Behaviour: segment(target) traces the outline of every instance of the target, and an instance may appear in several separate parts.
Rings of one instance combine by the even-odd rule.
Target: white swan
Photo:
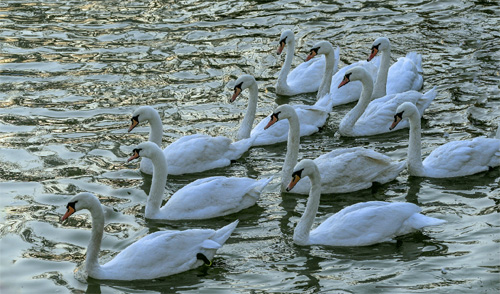
[[[338,48],[334,51],[333,46],[328,41],[320,41],[310,49],[310,53],[306,59],[307,60],[318,55],[325,55],[326,61],[325,73],[320,87],[317,94],[318,103],[317,101],[315,105],[327,108],[331,111],[333,106],[349,103],[358,100],[362,91],[362,86],[361,82],[355,82],[350,84],[344,88],[338,88],[337,86],[342,80],[346,71],[354,67],[359,66],[365,68],[375,79],[378,69],[376,65],[379,58],[377,58],[372,62],[360,61],[344,67],[337,71],[339,50]]]
[[[231,161],[238,159],[252,146],[252,139],[245,139],[234,142],[229,138],[224,136],[213,137],[205,134],[195,134],[182,137],[163,149],[168,162],[170,174],[175,175],[200,172],[230,165]],[[131,125],[128,131],[132,131],[139,123],[146,122],[150,122],[151,130],[149,136],[149,141],[153,142],[161,147],[162,136],[163,132],[162,122],[158,113],[154,108],[147,106],[143,106],[134,111]],[[140,168],[143,173],[152,174],[153,170],[150,160],[142,160]]]
[[[381,59],[377,77],[372,95],[372,99],[382,97],[388,94],[393,94],[405,92],[411,90],[418,90],[422,89],[423,83],[423,78],[421,74],[422,70],[422,56],[414,52],[410,52],[404,57],[398,58],[397,62],[390,66],[391,45],[388,38],[384,37],[379,37],[373,42],[370,56],[368,57],[368,61],[372,60],[381,51]]]
[[[320,106],[298,105],[293,105],[293,106],[297,113],[300,123],[300,136],[308,136],[320,130],[318,129],[325,124],[330,111],[326,108]],[[251,130],[249,139],[252,141],[252,146],[256,146],[269,145],[286,141],[289,125],[285,122],[278,122],[272,130],[264,130],[269,121],[268,116],[262,120]],[[250,93],[249,104],[249,108],[255,109],[257,104],[258,90],[255,79],[250,79],[250,78],[243,80],[242,75],[237,81],[231,101],[237,98],[245,88],[248,88]],[[244,125],[249,127],[249,124],[242,123],[242,129]]]
[[[383,97],[371,100],[371,95],[373,88],[373,83],[372,78],[366,70],[360,67],[356,67],[347,71],[343,80],[338,87],[341,87],[353,81],[361,81],[363,85],[363,91],[359,100],[355,107],[340,121],[338,133],[344,136],[369,136],[388,132],[389,123],[397,107],[404,102],[411,102],[417,105],[421,117],[424,111],[430,104],[437,95],[435,87],[424,94],[413,90],[402,93],[387,95]],[[405,119],[398,127],[398,130],[409,126]]]
[[[314,160],[321,174],[321,193],[342,193],[356,191],[368,188],[372,186],[373,182],[385,183],[394,180],[405,166],[405,162],[394,162],[387,156],[372,150],[359,147],[354,148],[347,148],[335,150],[320,156]],[[286,155],[282,170],[282,177],[281,192],[285,191],[290,177],[298,159],[299,146],[300,142],[298,117],[293,108],[285,104],[276,108],[276,109],[269,124],[270,130],[275,122],[281,120],[288,120],[290,127],[288,138]],[[311,186],[309,179],[305,179],[298,184],[291,193],[308,194]]]
[[[478,137],[471,140],[452,141],[440,146],[432,151],[422,163],[421,150],[421,132],[420,115],[417,108],[411,103],[404,103],[399,106],[395,112],[394,121],[390,128],[393,129],[403,118],[408,118],[410,122],[410,131],[407,163],[409,174],[414,176],[438,178],[457,177],[470,175],[481,172],[500,165],[500,138],[492,138]]]
[[[365,246],[383,242],[393,241],[394,237],[410,233],[423,227],[444,224],[444,220],[425,216],[420,214],[421,210],[417,205],[410,203],[392,203],[380,201],[373,201],[358,203],[345,208],[328,218],[315,229],[310,231],[319,206],[321,193],[320,176],[318,168],[312,160],[306,159],[298,163],[294,170],[288,189],[292,189],[300,179],[308,176],[312,183],[306,208],[294,231],[293,240],[296,244],[303,245],[319,244],[337,246]]]
[[[128,160],[129,161],[139,157],[147,157],[152,161],[154,170],[149,195],[146,206],[145,213],[146,218],[162,220],[203,219],[218,217],[234,213],[254,205],[258,199],[263,189],[273,178],[257,180],[248,178],[230,177],[219,176],[199,179],[185,186],[172,195],[164,206],[160,208],[164,196],[167,177],[167,162],[161,149],[155,144],[151,142],[143,142],[134,149],[133,154]]]
[[[323,57],[315,58],[303,63],[299,64],[295,69],[290,72],[295,49],[295,38],[294,33],[290,30],[286,30],[281,33],[277,54],[280,55],[286,45],[287,46],[287,50],[284,64],[279,74],[277,82],[275,86],[276,94],[286,96],[291,96],[303,93],[308,93],[317,91],[320,85],[325,66],[325,58]]]
[[[103,265],[99,264],[98,259],[104,228],[104,216],[103,209],[97,197],[90,193],[80,193],[71,199],[67,206],[67,211],[62,218],[63,221],[77,211],[84,209],[89,209],[92,219],[92,227],[91,236],[86,255],[85,268],[89,277],[101,280],[148,280],[180,273],[200,266],[205,263],[210,264],[216,252],[227,240],[238,224],[238,220],[218,230],[206,229],[193,229],[182,231],[159,231],[148,235],[138,240],[123,250],[111,260]]]

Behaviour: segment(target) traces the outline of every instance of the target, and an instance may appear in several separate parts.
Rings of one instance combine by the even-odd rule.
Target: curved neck
[[[151,186],[148,199],[146,205],[145,214],[147,218],[154,218],[154,215],[158,213],[160,208],[165,190],[165,188],[168,172],[166,159],[162,151],[159,149],[152,154],[154,155],[150,158],[153,164],[153,173]]]
[[[257,104],[258,96],[258,87],[256,83],[252,83],[249,89],[249,99],[246,113],[242,122],[239,129],[237,136],[237,140],[245,139],[250,137],[251,132],[253,123],[255,119],[256,113]]]
[[[408,162],[407,160],[408,170],[410,175],[419,176],[423,175],[424,169],[422,162],[421,151],[421,124],[419,114],[416,110],[409,118],[409,125],[410,123],[409,133]]]
[[[318,169],[316,168],[314,173],[309,176],[311,183],[311,187],[305,211],[296,227],[294,231],[293,239],[297,244],[301,245],[305,245],[309,244],[309,239],[310,231],[312,226],[320,203],[321,189],[321,181]]]
[[[335,64],[336,62],[334,51],[333,49],[332,51],[325,54],[325,56],[326,62],[324,75],[320,86],[318,90],[317,96],[317,100],[318,99],[328,94],[329,94],[331,86],[333,74],[335,70],[335,69],[338,65]]]
[[[340,121],[339,129],[341,133],[348,134],[351,132],[355,124],[359,118],[364,112],[368,105],[371,101],[371,97],[373,89],[373,82],[369,76],[365,76],[361,81],[363,86],[361,95],[355,107],[349,111],[345,117]]]
[[[292,113],[292,115],[288,119],[289,124],[289,128],[287,146],[287,150],[285,159],[282,170],[282,179],[281,192],[285,191],[286,188],[293,172],[293,169],[297,163],[300,144],[300,125],[298,117],[296,113]]]
[[[149,142],[150,141],[156,144],[161,148],[162,146],[163,128],[161,119],[158,113],[154,113],[148,121],[149,121],[150,125]]]
[[[372,99],[378,98],[382,97],[386,95],[386,88],[388,75],[388,71],[390,66],[390,56],[391,52],[389,47],[388,49],[383,50],[381,53],[381,57],[380,66],[378,71],[377,78],[373,91],[372,95]]]
[[[294,56],[295,46],[295,42],[294,38],[291,38],[288,42],[286,46],[287,47],[286,52],[285,61],[283,66],[280,72],[278,77],[277,84],[281,87],[288,87],[287,81],[287,77],[291,69],[292,61]]]
[[[98,261],[98,257],[100,250],[101,243],[103,235],[104,227],[104,215],[102,207],[100,203],[96,202],[89,210],[92,218],[92,222],[91,239],[90,239],[86,255],[86,267],[87,273],[95,272],[100,270],[100,265]]]

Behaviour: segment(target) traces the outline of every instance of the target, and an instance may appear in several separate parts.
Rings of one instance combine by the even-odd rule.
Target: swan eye
[[[139,154],[142,149],[140,148],[135,148],[137,149],[133,149],[133,155],[137,154],[138,156]]]
[[[69,202],[66,207],[68,210],[71,206],[71,208],[75,209],[75,206],[78,201],[73,201],[75,202]]]
[[[138,123],[139,115],[137,115],[131,118],[131,120],[132,122],[137,121]]]
[[[352,73],[349,73],[345,74],[344,80],[345,79],[350,80],[350,77]]]
[[[281,40],[280,39],[280,43],[286,44],[286,42],[287,36]]]
[[[315,47],[317,48],[312,48],[310,51],[310,53],[313,53],[317,55],[320,48],[321,47]]]
[[[400,111],[402,112],[398,113],[394,116],[394,119],[396,122],[397,118],[402,119],[402,116],[404,111]]]
[[[241,83],[235,86],[234,88],[235,92],[238,88],[239,89],[241,90],[243,82],[241,82]]]
[[[301,170],[298,170],[294,172],[293,171],[292,178],[293,178],[297,176],[300,178],[302,177],[301,175],[304,169],[299,169]]]
[[[274,112],[272,116],[276,118],[276,120],[279,120],[279,114],[282,112],[280,111],[279,111],[275,113]]]

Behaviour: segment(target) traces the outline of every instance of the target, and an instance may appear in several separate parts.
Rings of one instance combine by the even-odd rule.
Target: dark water
[[[301,95],[289,99],[275,96],[274,84],[284,57],[274,54],[281,30],[294,29],[298,47],[294,66],[301,62],[310,46],[323,39],[341,48],[341,66],[367,57],[373,39],[385,34],[392,42],[393,60],[411,50],[423,54],[424,92],[436,85],[439,93],[423,118],[423,155],[447,141],[491,135],[496,129],[500,115],[500,9],[498,1],[228,1],[215,3],[200,1],[4,1],[0,2],[0,123],[1,293],[115,292],[254,293],[288,292],[297,293],[494,293],[500,291],[500,216],[499,169],[460,179],[410,179],[405,171],[395,181],[374,189],[354,193],[322,196],[317,223],[348,205],[369,200],[405,201],[420,204],[425,214],[447,220],[447,224],[403,237],[400,246],[386,243],[367,247],[335,248],[324,246],[298,247],[292,241],[293,230],[305,207],[306,197],[279,193],[279,177],[285,144],[253,148],[231,166],[194,175],[168,177],[169,194],[197,178],[215,175],[247,176],[254,178],[276,175],[256,205],[237,214],[206,221],[154,223],[144,221],[144,205],[150,177],[140,174],[137,163],[124,163],[133,147],[147,138],[147,126],[127,134],[130,115],[139,105],[151,105],[161,112],[166,144],[191,133],[234,135],[245,110],[247,92],[233,104],[228,104],[233,80],[245,72],[255,76],[259,84],[258,118],[268,116],[278,103],[314,103],[315,94]],[[240,225],[216,256],[213,268],[203,268],[158,280],[138,283],[102,284],[93,280],[83,282],[75,278],[74,270],[83,261],[91,226],[88,213],[77,214],[74,221],[63,224],[59,221],[69,198],[82,190],[96,193],[108,208],[101,263],[147,233],[165,229],[216,228],[240,218]],[[334,137],[340,120],[353,104],[335,107],[323,131],[302,140],[300,158],[311,158],[340,147],[367,146],[398,159],[406,159],[408,132],[402,131],[376,137],[347,139]]]

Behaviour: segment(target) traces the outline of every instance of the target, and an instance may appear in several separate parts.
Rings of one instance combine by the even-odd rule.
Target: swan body
[[[352,102],[359,99],[362,91],[362,86],[361,82],[357,82],[350,84],[345,88],[338,88],[337,86],[342,80],[346,71],[354,67],[359,66],[365,68],[375,79],[378,68],[376,64],[380,58],[376,58],[373,62],[360,61],[344,67],[337,71],[338,65],[338,48],[334,51],[333,46],[328,41],[320,41],[313,46],[307,58],[312,58],[318,55],[324,55],[326,59],[325,73],[320,87],[317,94],[318,102],[314,105],[322,106],[330,110],[335,106]]]
[[[312,160],[304,159],[296,165],[287,190],[293,189],[295,184],[302,178],[309,177],[312,183],[305,211],[294,231],[293,238],[294,242],[299,245],[311,245],[315,244],[337,246],[365,246],[383,242],[392,242],[396,236],[407,234],[424,227],[443,224],[444,220],[425,216],[420,214],[421,210],[417,205],[410,203],[392,203],[380,201],[373,201],[358,203],[345,208],[330,217],[313,230],[311,230],[320,202],[321,191],[320,176],[318,168]]]
[[[471,140],[452,141],[440,146],[433,150],[422,162],[421,151],[421,129],[420,118],[418,110],[412,103],[403,103],[397,109],[395,113],[394,122],[391,128],[398,124],[401,119],[408,118],[410,123],[410,132],[407,164],[409,173],[412,176],[439,178],[457,177],[470,175],[481,172],[486,171],[490,168],[500,166],[500,138],[492,138],[478,137]]]
[[[389,123],[397,107],[404,102],[410,102],[416,105],[421,117],[425,110],[435,98],[437,94],[435,87],[424,94],[413,90],[401,93],[388,95],[372,100],[371,95],[373,87],[373,83],[370,75],[362,68],[356,67],[347,71],[343,80],[339,87],[349,83],[353,80],[361,81],[363,85],[363,91],[359,100],[355,107],[342,119],[339,125],[339,134],[345,136],[369,136],[389,132]],[[408,127],[408,123],[406,120],[397,126],[398,129]]]
[[[257,180],[248,178],[228,177],[218,176],[199,179],[185,186],[172,195],[164,206],[160,208],[165,190],[165,185],[167,177],[167,163],[161,150],[158,146],[151,142],[145,142],[138,145],[129,161],[141,156],[148,158],[152,161],[154,170],[151,187],[145,212],[146,218],[164,220],[201,219],[206,219],[231,214],[254,205],[259,198],[262,191],[272,178]]]
[[[291,96],[303,93],[308,93],[318,91],[325,68],[325,57],[318,57],[302,63],[290,72],[295,49],[295,38],[294,33],[290,30],[286,30],[281,33],[277,54],[280,55],[286,45],[287,46],[287,50],[284,64],[279,74],[276,86],[276,94],[286,96]]]
[[[252,146],[252,139],[244,139],[234,142],[229,138],[222,136],[213,137],[208,135],[200,134],[195,134],[182,137],[171,144],[163,150],[169,166],[169,173],[175,175],[200,172],[230,165],[231,161],[238,159]],[[142,122],[149,122],[151,127],[149,137],[149,141],[153,142],[161,147],[163,129],[160,117],[158,113],[154,108],[147,106],[141,106],[133,113],[132,122],[129,132]],[[142,159],[140,167],[141,171],[147,174],[152,174],[153,168],[150,160]]]
[[[313,105],[293,105],[292,107],[294,108],[299,118],[300,126],[300,136],[308,136],[318,131],[325,124],[329,114],[328,107],[325,107]],[[249,139],[252,143],[252,146],[256,146],[269,145],[286,141],[289,128],[287,122],[280,121],[274,126],[272,130],[264,130],[269,121],[268,116],[262,120],[251,130]],[[231,101],[235,100],[245,88],[244,87],[249,88],[250,96],[249,101],[249,105],[257,105],[257,99],[258,89],[255,80],[249,79],[245,81],[237,79],[235,89]]]
[[[354,148],[347,148],[335,150],[317,157],[314,161],[318,168],[321,175],[321,193],[342,193],[356,191],[368,188],[372,186],[373,182],[385,183],[394,180],[405,166],[405,162],[394,162],[387,156],[372,150],[359,147]],[[290,127],[288,136],[286,157],[282,170],[282,177],[281,192],[285,191],[288,181],[297,162],[300,142],[298,118],[293,108],[285,104],[278,107],[275,111],[268,130],[272,130],[274,121],[284,120],[288,120]],[[308,194],[311,186],[310,180],[306,178],[295,186],[291,193]]]
[[[110,261],[103,265],[99,264],[98,259],[104,226],[104,218],[103,209],[97,197],[89,193],[79,193],[67,205],[67,211],[62,220],[67,218],[77,210],[89,209],[92,219],[92,229],[90,242],[86,253],[85,268],[89,277],[101,280],[148,280],[171,275],[186,271],[201,266],[204,262],[196,257],[202,255],[207,260],[212,260],[216,252],[227,240],[238,224],[238,220],[218,230],[206,229],[193,229],[182,231],[159,231],[148,235],[138,240],[124,249]]]
[[[381,59],[376,81],[372,95],[372,99],[382,97],[388,94],[393,94],[405,92],[411,90],[421,90],[423,85],[422,68],[422,56],[415,52],[410,52],[404,57],[398,58],[397,62],[390,66],[391,45],[388,38],[384,37],[380,37],[373,42],[370,55],[368,61],[372,60],[381,51]]]

